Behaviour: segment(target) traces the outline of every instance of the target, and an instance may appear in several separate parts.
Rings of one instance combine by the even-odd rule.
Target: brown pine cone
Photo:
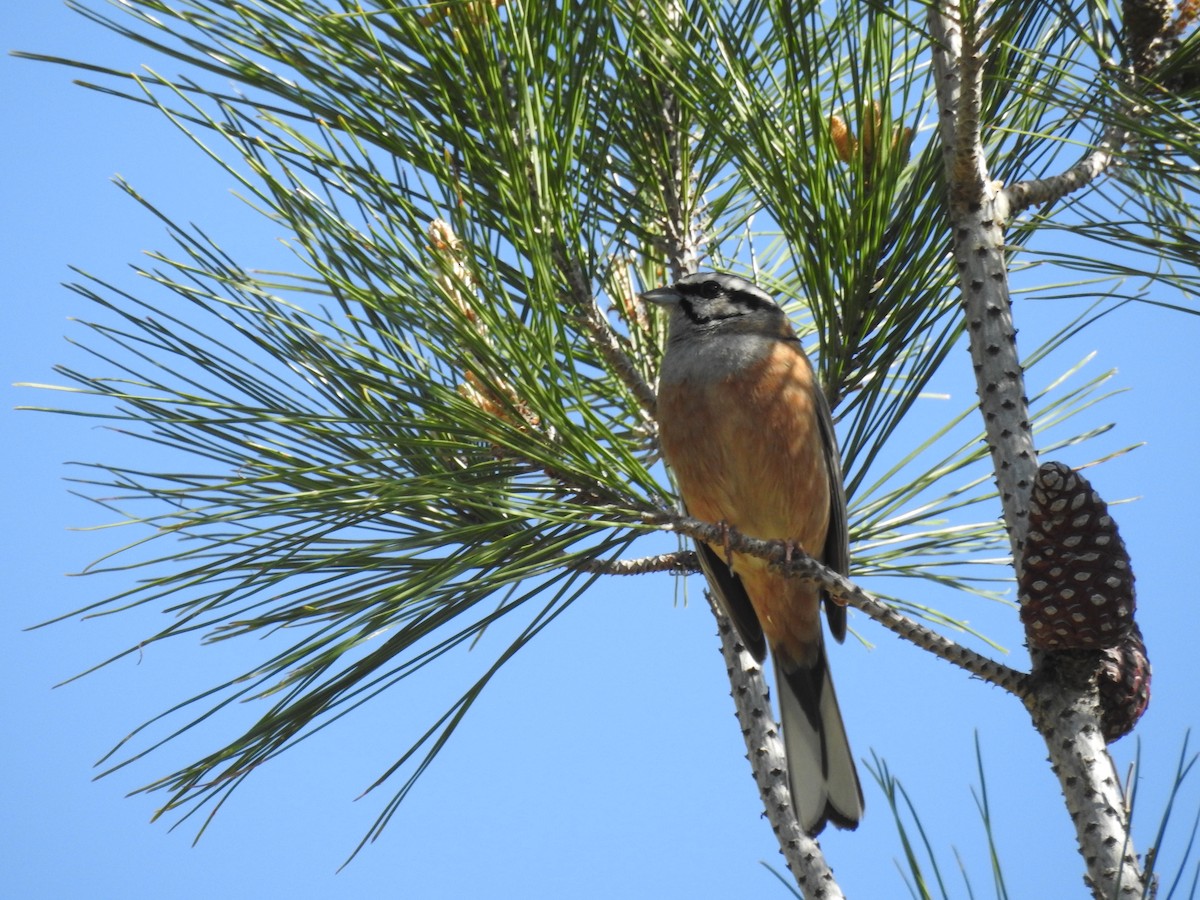
[[[1031,498],[1030,529],[1023,548],[1023,570],[1019,585],[1020,612],[1030,647],[1046,650],[1113,648],[1123,641],[1132,626],[1135,607],[1134,580],[1129,557],[1106,505],[1085,478],[1062,463],[1052,462],[1040,466]]]
[[[1106,741],[1110,743],[1129,733],[1147,708],[1150,697],[1151,669],[1140,631],[1135,623],[1117,646],[1099,652],[1101,657],[1098,682],[1102,714],[1102,726]]]

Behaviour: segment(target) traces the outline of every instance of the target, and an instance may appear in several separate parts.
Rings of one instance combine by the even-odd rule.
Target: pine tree
[[[1198,151],[1195,4],[908,3],[531,3],[472,0],[417,7],[381,0],[128,0],[119,14],[81,13],[179,62],[190,75],[135,74],[76,63],[100,88],[155,107],[236,181],[245,198],[285,234],[297,260],[293,271],[261,273],[124,187],[168,226],[176,247],[143,270],[156,289],[136,297],[90,276],[73,289],[100,308],[89,345],[109,375],[62,368],[76,391],[105,401],[100,416],[193,460],[192,469],[150,474],[122,464],[97,466],[89,487],[108,504],[145,509],[126,518],[145,538],[121,559],[144,577],[86,612],[154,604],[175,611],[174,623],[123,651],[186,634],[238,640],[287,629],[289,646],[173,711],[184,729],[235,701],[254,700],[260,718],[226,745],[146,786],[171,814],[215,810],[256,768],[417,672],[498,630],[507,645],[373,786],[392,791],[364,843],[377,837],[499,669],[600,580],[698,571],[689,539],[716,537],[820,584],[859,612],[857,631],[874,641],[884,627],[995,687],[979,703],[1024,703],[1046,744],[1096,897],[1147,895],[1155,866],[1130,833],[1126,797],[1105,743],[1132,730],[1149,697],[1147,650],[1135,621],[1132,564],[1097,485],[1055,458],[1108,426],[1063,427],[1104,397],[1111,374],[1052,378],[1032,397],[1024,374],[1097,318],[1134,298],[1130,277],[1194,302],[1198,289],[1195,220]],[[849,500],[853,566],[847,580],[788,548],[682,516],[657,452],[654,389],[665,324],[638,294],[703,267],[738,272],[787,302],[836,415]],[[788,864],[805,897],[842,897],[819,845],[794,823],[764,675],[723,623],[723,651],[754,775]],[[1029,666],[998,662],[984,638],[929,598],[996,598],[1015,581],[1031,649]],[[979,397],[915,442],[904,425],[966,345]],[[1095,305],[1066,314],[1046,342],[1018,351],[1010,278],[1033,296],[1095,295]],[[158,745],[139,729],[108,758],[112,769]],[[880,760],[874,771],[899,818],[905,793]]]

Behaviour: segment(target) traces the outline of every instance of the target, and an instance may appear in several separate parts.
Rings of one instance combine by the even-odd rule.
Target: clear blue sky
[[[152,111],[73,87],[71,70],[5,57],[0,64],[6,140],[0,143],[6,182],[0,232],[10,287],[3,305],[4,565],[7,601],[0,616],[0,652],[5,678],[1,844],[5,849],[0,897],[487,897],[491,898],[787,896],[759,861],[781,865],[745,762],[709,613],[702,603],[681,604],[667,575],[599,587],[518,656],[492,685],[379,842],[335,874],[388,795],[353,800],[443,708],[437,677],[386,697],[347,723],[326,730],[248,780],[193,849],[194,825],[149,824],[155,798],[122,796],[222,738],[223,726],[212,728],[93,784],[93,762],[140,722],[248,665],[263,650],[253,643],[212,648],[167,643],[55,691],[51,686],[121,649],[163,622],[153,610],[24,633],[21,629],[118,591],[131,576],[64,577],[135,535],[67,528],[105,523],[111,516],[68,493],[66,460],[156,462],[155,452],[80,418],[11,411],[16,405],[54,404],[55,398],[12,382],[56,382],[54,363],[106,370],[63,339],[85,337],[69,319],[94,315],[84,300],[60,287],[71,263],[124,286],[137,287],[127,264],[167,243],[163,227],[108,182],[118,172],[177,220],[197,222],[250,268],[285,263],[273,232],[231,195],[229,180]],[[990,896],[983,833],[974,810],[974,733],[980,734],[1012,897],[1083,897],[1079,860],[1042,744],[1016,701],[907,646],[859,616],[852,621],[876,648],[848,644],[834,652],[833,667],[853,746],[860,757],[880,754],[914,797],[940,856],[952,897],[965,895],[950,847],[963,853],[979,896]],[[1154,701],[1140,728],[1144,767],[1136,848],[1146,851],[1186,730],[1200,723],[1192,539],[1200,486],[1194,471],[1200,416],[1188,379],[1195,368],[1200,319],[1148,308],[1122,309],[1070,343],[1058,369],[1096,349],[1095,372],[1117,366],[1119,384],[1131,388],[1102,411],[1120,427],[1096,449],[1063,452],[1061,459],[1078,465],[1106,448],[1145,440],[1146,448],[1089,473],[1106,499],[1141,497],[1115,510],[1137,574],[1141,621],[1154,667]],[[49,1],[9,13],[4,48],[39,51],[130,68],[149,62],[173,75],[177,70]],[[867,818],[857,834],[832,834],[822,842],[845,889],[858,898],[902,897],[895,832],[878,788],[867,778]],[[1019,624],[1012,610],[980,604],[956,609],[1012,650],[1011,663],[1024,666]],[[1017,313],[1026,348],[1080,308],[1021,300]],[[1186,785],[1175,832],[1161,851],[1169,873],[1200,800],[1196,778]],[[950,357],[965,375],[948,378],[956,409],[971,396],[965,351]],[[1129,737],[1114,747],[1123,773],[1137,750]]]

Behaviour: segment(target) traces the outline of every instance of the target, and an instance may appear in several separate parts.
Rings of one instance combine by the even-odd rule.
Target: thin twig
[[[672,93],[664,91],[662,114],[669,150],[670,171],[664,181],[663,186],[667,216],[664,222],[667,229],[665,242],[668,255],[668,265],[673,279],[678,279],[698,269],[699,253],[691,218],[685,209],[680,187],[686,184],[687,174],[683,171],[682,152],[675,106],[677,101]]]
[[[658,83],[661,100],[662,131],[668,150],[668,168],[661,180],[666,210],[664,242],[671,277],[676,280],[697,270],[700,256],[700,240],[695,230],[693,220],[685,207],[684,199],[690,182],[691,173],[684,170],[684,142],[689,139],[686,129],[681,127],[678,97],[669,86]],[[685,11],[681,3],[673,3],[668,6],[667,14],[673,28],[679,28],[685,19]]]
[[[593,345],[629,390],[637,401],[647,422],[652,422],[655,416],[657,400],[655,391],[645,380],[625,348],[625,339],[615,331],[600,308],[577,260],[560,248],[555,254],[568,283],[568,297]]]

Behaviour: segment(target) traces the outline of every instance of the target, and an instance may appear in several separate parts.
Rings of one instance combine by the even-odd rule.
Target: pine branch
[[[852,605],[899,636],[986,681],[1022,697],[1025,692],[1026,674],[1008,667],[954,642],[895,611],[893,607],[872,595],[843,576],[829,569],[787,541],[759,539],[744,535],[732,528],[670,513],[646,518],[649,522],[706,543],[767,560],[783,575],[816,583],[837,600]]]
[[[681,139],[678,126],[676,108],[679,99],[671,91],[663,89],[662,117],[668,146],[668,158],[670,169],[662,185],[665,199],[666,217],[664,223],[666,236],[665,243],[668,250],[668,266],[673,278],[678,279],[698,269],[700,254],[699,240],[683,201],[683,190],[687,184],[688,173],[684,169]],[[672,6],[672,13],[677,14],[677,7]]]
[[[1031,679],[1031,689],[1024,701],[1050,752],[1051,764],[1062,788],[1067,806],[1075,826],[1079,848],[1088,869],[1085,878],[1096,899],[1144,896],[1145,882],[1130,835],[1128,811],[1118,774],[1103,733],[1093,660],[1074,660],[1067,654],[1042,653]]]
[[[663,214],[660,224],[662,231],[662,245],[671,277],[676,280],[697,270],[704,242],[703,235],[698,233],[687,201],[692,174],[685,159],[687,146],[691,138],[686,128],[681,126],[681,100],[675,90],[658,75],[648,73],[645,77],[649,97],[658,99],[657,109],[648,110],[648,120],[657,124],[661,131],[665,152],[659,172],[658,186],[661,191]],[[687,14],[684,4],[677,2],[667,2],[664,13],[669,29],[674,33],[680,30]],[[644,10],[638,14],[644,24],[649,24]]]
[[[1029,207],[1050,205],[1090,185],[1113,167],[1121,150],[1139,139],[1135,121],[1149,119],[1154,113],[1153,104],[1121,98],[1108,117],[1110,121],[1095,145],[1072,166],[1056,175],[1018,182],[1003,190],[1002,198],[1008,205],[1000,208],[1012,218]],[[1123,47],[1127,64],[1118,75],[1129,88],[1154,87],[1153,78],[1179,44],[1176,24],[1171,20],[1175,5],[1167,0],[1126,0],[1123,4],[1124,34]]]
[[[768,817],[788,865],[805,897],[811,900],[833,900],[844,897],[817,841],[802,830],[792,810],[784,746],[770,703],[770,691],[762,668],[741,643],[731,622],[722,615],[706,590],[710,606],[717,620],[722,652],[731,684],[731,691],[753,773]]]
[[[639,575],[657,572],[669,572],[681,574],[694,573],[700,571],[699,561],[695,551],[686,550],[632,559],[610,560],[593,559],[578,561],[574,566],[589,573],[620,576]]]
[[[1027,526],[1028,499],[1037,467],[1022,369],[1016,346],[1002,233],[1006,222],[997,187],[988,176],[978,119],[982,51],[965,32],[958,0],[949,0],[930,9],[941,134],[953,141],[944,148],[954,249],[979,401],[1014,558],[1019,566],[1020,550]],[[964,120],[973,126],[969,129],[962,126]]]
[[[1117,152],[1130,138],[1130,132],[1119,124],[1106,130],[1098,144],[1065,172],[1046,178],[1019,182],[1004,189],[1001,193],[998,209],[1009,220],[1029,207],[1049,205],[1076,191],[1083,189],[1096,180],[1112,166]]]
[[[596,302],[595,297],[577,260],[569,257],[560,247],[555,255],[568,283],[568,299],[593,346],[603,357],[637,401],[646,420],[652,423],[657,401],[655,392],[642,377],[636,365],[626,352],[624,339],[611,326]]]

